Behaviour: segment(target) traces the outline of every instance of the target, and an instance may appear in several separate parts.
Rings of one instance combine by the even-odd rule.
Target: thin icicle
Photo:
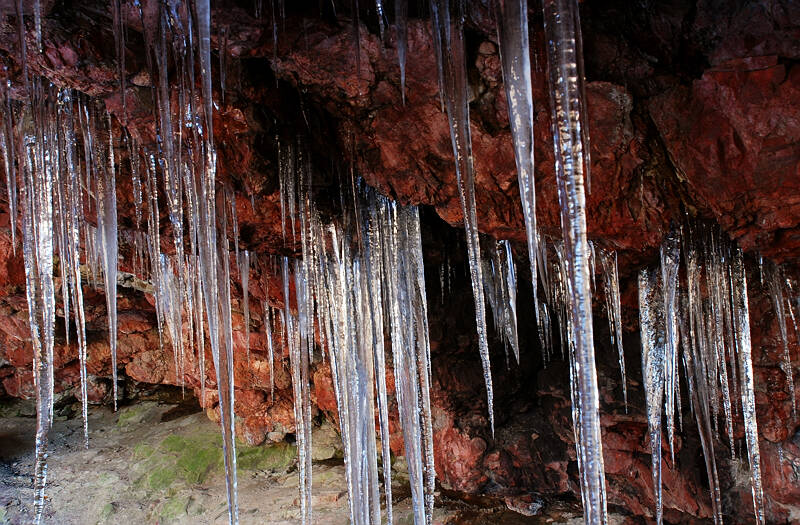
[[[611,344],[616,346],[618,354],[618,360],[620,369],[623,395],[626,412],[628,406],[627,385],[622,334],[622,324],[620,290],[618,270],[617,255],[615,251],[598,249],[598,256],[603,271],[604,285],[606,300],[606,307],[609,324],[609,330],[611,337]]]
[[[685,320],[681,323],[684,363],[691,402],[697,423],[706,467],[714,521],[715,525],[722,525],[721,499],[718,474],[714,452],[713,440],[709,408],[709,391],[704,361],[697,344],[695,327],[692,318],[691,300],[687,296],[683,302],[684,310],[689,318],[689,327],[687,329]]]
[[[5,169],[9,208],[9,227],[11,232],[12,246],[12,253],[16,256],[16,228],[18,215],[17,204],[17,174],[14,129],[14,114],[11,101],[9,94],[11,87],[11,80],[6,80],[3,84],[2,92],[4,113],[3,114],[3,125],[0,131],[0,147],[2,147],[4,167]]]
[[[407,34],[408,0],[395,0],[395,18],[398,61],[400,70],[401,98],[403,105],[405,105],[406,93],[406,72],[407,44],[408,46]]]
[[[123,121],[127,120],[126,112],[125,73],[125,28],[122,10],[121,0],[112,0],[112,23],[117,59],[117,73],[119,77],[119,81]]]
[[[756,405],[754,387],[754,375],[751,351],[751,344],[747,282],[741,250],[737,250],[733,258],[732,269],[733,299],[733,310],[736,334],[737,354],[741,376],[743,417],[751,476],[752,494],[756,521],[759,525],[764,523],[764,507],[757,425],[756,416]]]
[[[307,440],[310,430],[305,428],[305,408],[301,356],[302,351],[300,331],[298,325],[299,319],[293,315],[290,309],[290,294],[289,265],[288,257],[284,257],[282,268],[284,300],[284,316],[285,338],[288,346],[294,398],[294,407],[296,432],[298,447],[298,468],[300,475],[300,486],[301,522],[305,524],[311,522],[312,508],[310,494],[310,476],[308,459],[311,453],[310,444]],[[295,284],[299,281],[299,276],[295,277]]]
[[[244,320],[244,333],[247,357],[249,362],[250,356],[250,320],[249,297],[249,281],[250,265],[249,250],[243,250],[240,255],[239,266],[239,270],[242,287],[242,301]]]
[[[792,360],[790,354],[788,344],[788,332],[786,326],[786,315],[784,306],[783,283],[784,279],[780,268],[772,264],[770,268],[768,279],[768,287],[781,337],[783,348],[783,360],[780,366],[786,376],[786,382],[790,395],[791,402],[792,420],[797,420],[797,411],[796,394],[794,384]]]
[[[263,323],[267,341],[268,356],[270,375],[270,398],[271,402],[274,402],[274,347],[272,334],[273,330],[271,309],[268,305],[267,301],[263,301]]]
[[[460,3],[456,6],[455,16],[451,18],[448,0],[432,0],[431,7],[438,15],[433,20],[435,37],[441,44],[439,62],[450,129],[461,207],[463,214],[476,318],[479,352],[482,364],[487,396],[487,406],[491,431],[494,432],[493,391],[486,325],[485,302],[475,196],[473,159],[470,129],[469,103],[464,42],[464,30],[465,14]]]

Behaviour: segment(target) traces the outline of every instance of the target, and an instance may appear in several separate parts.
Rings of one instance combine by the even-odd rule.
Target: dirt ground
[[[62,525],[131,524],[228,524],[228,516],[219,427],[191,404],[150,400],[113,411],[104,407],[90,408],[90,449],[83,448],[81,415],[57,416],[51,434],[45,522]],[[251,447],[237,444],[240,524],[294,524],[299,522],[298,477],[295,465],[296,447],[285,443]],[[30,524],[32,516],[33,445],[35,428],[34,407],[30,402],[17,402],[0,410],[0,525]],[[345,475],[338,436],[330,426],[314,429],[313,523],[346,524],[349,520]],[[549,505],[538,515],[530,518],[509,510],[500,502],[465,503],[438,494],[434,522],[440,524],[525,523],[576,523],[581,512],[573,505]],[[395,524],[412,524],[411,502],[401,459],[394,464]]]

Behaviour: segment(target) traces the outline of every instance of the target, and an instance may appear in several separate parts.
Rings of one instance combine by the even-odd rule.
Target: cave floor
[[[57,416],[51,432],[45,522],[63,525],[106,524],[224,524],[228,522],[225,484],[218,426],[191,404],[157,401],[141,401],[115,412],[105,407],[90,407],[90,449],[83,449],[81,413]],[[294,524],[299,522],[298,477],[295,467],[295,447],[284,443],[254,447],[237,445],[240,524]],[[28,524],[32,516],[32,485],[35,409],[29,401],[0,409],[0,525]],[[440,524],[465,524],[502,523],[506,524],[581,523],[579,510],[573,505],[549,505],[539,516],[527,517],[495,505],[467,503],[438,494],[434,522]],[[315,523],[344,524],[349,522],[345,475],[343,461],[334,457],[313,463],[313,510]],[[411,502],[401,462],[395,474],[395,523],[412,524]],[[324,458],[336,455],[338,435],[331,431],[316,436],[314,456]],[[614,515],[610,522],[620,522]]]

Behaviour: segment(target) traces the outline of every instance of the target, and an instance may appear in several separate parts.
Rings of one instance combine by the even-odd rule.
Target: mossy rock
[[[237,447],[237,466],[238,470],[268,470],[277,472],[281,472],[285,471],[294,463],[297,453],[296,447],[285,443],[279,443],[269,446],[259,446],[253,447],[243,446]]]
[[[170,487],[177,477],[176,467],[174,466],[162,466],[157,468],[150,473],[147,479],[147,481],[149,488],[155,491],[162,491]]]
[[[177,460],[176,464],[184,480],[190,484],[197,484],[203,482],[209,472],[216,470],[221,466],[222,460],[222,453],[220,449],[212,448],[202,448],[182,453]]]
[[[146,459],[152,456],[155,451],[154,447],[148,444],[144,443],[140,443],[135,446],[133,453],[134,459],[141,460]]]
[[[153,407],[154,403],[142,403],[121,409],[119,412],[117,423],[117,427],[123,428],[132,424],[139,423],[145,420],[148,413]]]
[[[187,510],[190,500],[190,496],[174,496],[165,501],[161,506],[159,515],[164,522],[172,521],[187,514]]]

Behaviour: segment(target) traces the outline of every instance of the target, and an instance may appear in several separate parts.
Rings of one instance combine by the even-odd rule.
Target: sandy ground
[[[218,426],[188,404],[178,405],[154,401],[143,401],[115,412],[103,407],[93,407],[90,412],[90,449],[83,449],[81,417],[57,417],[51,435],[45,522],[62,525],[129,524],[228,524],[227,505]],[[286,444],[256,447],[239,445],[238,491],[241,524],[299,524],[298,485],[294,447]],[[33,441],[35,426],[31,405],[17,403],[13,409],[0,414],[0,525],[30,523],[32,512]],[[313,501],[314,523],[345,524],[349,521],[345,475],[335,431],[323,427],[314,434]],[[470,505],[443,497],[438,494],[434,522],[440,524],[450,523],[481,524],[572,523],[579,515],[574,507],[552,506],[538,517],[525,517],[497,505]],[[395,524],[412,524],[411,503],[401,461],[395,474]]]

